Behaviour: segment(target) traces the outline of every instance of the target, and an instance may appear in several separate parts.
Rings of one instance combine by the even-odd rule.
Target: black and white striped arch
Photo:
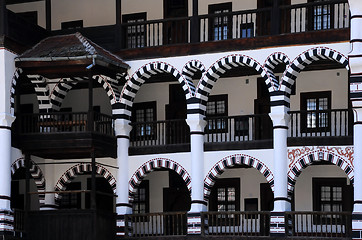
[[[269,168],[265,164],[259,160],[253,157],[243,154],[234,154],[236,155],[231,155],[224,158],[217,162],[211,169],[208,173],[204,181],[204,199],[208,201],[211,191],[211,189],[214,185],[218,176],[222,174],[225,170],[225,169],[240,165],[246,165],[252,167],[256,169],[265,177],[267,181],[270,185],[274,192],[274,178],[273,174]]]
[[[164,169],[169,169],[174,171],[181,176],[185,183],[189,191],[191,192],[191,178],[189,174],[185,168],[184,168],[178,163],[172,160],[164,158],[156,158],[149,161],[148,161],[138,168],[134,174],[132,176],[129,182],[129,201],[133,203],[133,197],[137,187],[141,182],[144,177],[149,173],[157,169],[163,168]]]
[[[138,91],[144,82],[145,83],[152,75],[156,75],[162,73],[169,73],[173,75],[178,81],[180,83],[186,97],[186,100],[192,98],[192,92],[189,83],[179,71],[174,67],[167,63],[163,62],[152,62],[145,65],[138,69],[126,83],[121,92],[120,101],[112,105],[113,111],[113,115],[118,119],[124,119],[131,120],[131,111],[134,99]]]
[[[299,157],[298,159],[293,161],[293,163],[290,167],[288,173],[288,196],[290,199],[293,193],[298,176],[302,173],[303,170],[314,163],[324,161],[331,163],[341,168],[347,175],[351,182],[353,182],[354,176],[354,169],[351,162],[347,160],[342,156],[325,150],[316,150],[316,151],[304,155]]]

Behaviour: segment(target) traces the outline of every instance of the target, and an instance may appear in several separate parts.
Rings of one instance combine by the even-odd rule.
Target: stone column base
[[[286,236],[285,225],[285,212],[271,212],[270,223],[270,236],[273,237],[284,237]]]
[[[187,234],[190,235],[198,235],[207,234],[208,224],[208,220],[202,218],[201,213],[188,213],[187,216]],[[203,231],[202,227],[203,229],[204,227],[204,233]],[[205,222],[202,222],[203,221]]]
[[[353,212],[352,215],[352,238],[353,240],[358,239],[362,239],[362,211],[361,213]]]

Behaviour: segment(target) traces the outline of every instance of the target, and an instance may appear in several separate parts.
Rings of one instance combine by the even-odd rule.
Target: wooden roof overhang
[[[92,42],[84,37],[79,33],[75,33],[75,34],[55,36],[44,39],[32,48],[15,58],[15,65],[23,70],[24,74],[35,75],[41,75],[49,79],[69,77],[78,77],[94,75],[105,75],[115,79],[116,74],[127,72],[129,66],[123,60]]]

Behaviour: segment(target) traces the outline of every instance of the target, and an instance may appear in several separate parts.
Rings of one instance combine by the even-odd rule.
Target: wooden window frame
[[[233,201],[235,206],[235,212],[240,211],[240,178],[220,178],[218,179],[217,179],[214,185],[211,190],[209,203],[210,209],[210,211],[218,211],[218,204],[222,204],[226,206],[226,211],[229,212],[234,212],[228,210],[228,206],[230,202],[227,199],[227,190],[225,193],[225,201],[218,201],[218,193],[217,189],[222,188],[226,189],[229,188],[234,187],[235,189],[235,201]],[[210,221],[210,225],[216,225],[221,223],[226,224],[230,221],[231,222],[236,221],[236,224],[239,220],[239,218],[234,218],[230,217],[226,218],[219,215],[217,219],[212,219],[217,222],[213,222],[211,218]]]
[[[142,180],[142,181],[137,188],[137,191],[135,192],[134,199],[132,203],[132,209],[134,214],[142,214],[149,213],[150,209],[150,205],[149,188],[149,180]],[[145,200],[143,201],[142,202],[138,196],[138,201],[136,201],[136,194],[139,194],[138,188],[139,190],[140,188],[144,188],[145,190]],[[145,205],[145,212],[136,212],[135,209],[135,205],[138,205],[138,209],[140,209],[139,207],[143,202]]]
[[[137,123],[136,118],[136,112],[139,110],[143,110],[143,115],[145,118],[147,109],[152,109],[153,111],[153,121],[151,122],[145,122],[144,121],[142,125],[136,125],[133,129],[131,133],[132,134],[132,138],[136,140],[155,140],[157,137],[157,123],[155,123],[157,120],[157,114],[156,101],[152,101],[148,102],[133,103],[132,114],[132,122]],[[145,134],[139,134],[138,135],[139,131],[145,131]],[[149,130],[150,134],[146,134]]]
[[[347,205],[348,204],[349,204],[347,193],[348,195],[347,188],[347,179],[345,178],[312,178],[313,207],[313,211],[322,211],[321,208],[321,204],[324,202],[324,203],[335,204],[333,203],[341,204],[342,207],[342,211],[340,211],[336,212],[336,213],[350,210]],[[340,201],[336,201],[332,200],[328,201],[323,201],[321,199],[321,189],[323,186],[334,187],[341,187],[342,189],[342,200]],[[335,223],[339,223],[343,220],[339,218],[332,219],[332,223],[331,221],[331,217],[325,218],[327,217],[319,216],[314,216],[313,221],[318,224],[322,223],[327,224]],[[330,211],[333,212],[333,210]]]
[[[140,48],[147,47],[147,26],[146,24],[140,25],[132,26],[126,26],[124,30],[124,39],[126,47],[127,48]],[[122,22],[125,23],[131,23],[129,22],[136,23],[143,22],[147,21],[147,12],[140,12],[138,13],[128,14],[122,15]],[[133,37],[135,37],[135,42],[133,41]],[[130,40],[131,37],[131,42]]]
[[[331,110],[331,95],[332,97],[331,91],[320,91],[318,92],[306,92],[300,93],[300,108],[302,112],[301,113],[301,132],[307,133],[310,132],[327,132],[331,130],[331,114],[329,110]],[[320,99],[322,98],[327,98],[328,103],[327,101],[328,106],[327,110],[311,110],[307,112],[307,100],[310,99]],[[309,127],[308,129],[308,113],[314,113],[312,112],[316,112],[316,126],[314,127]],[[321,116],[326,116],[327,122],[327,126],[323,127],[319,127],[319,120]],[[317,100],[316,103],[316,109],[318,109],[319,104]],[[322,112],[325,111],[327,112]],[[323,114],[325,115],[320,115]]]
[[[207,113],[207,108],[206,111],[206,117],[209,118],[214,118],[212,119],[207,120],[207,127],[206,131],[209,133],[224,133],[228,131],[228,123],[227,119],[228,113],[228,95],[226,94],[221,94],[219,95],[210,95],[208,98],[208,103],[212,103],[212,101],[215,105],[215,107],[216,113],[211,115]],[[223,113],[217,113],[217,102],[221,102],[219,101],[224,101],[225,103],[225,112]],[[219,128],[217,128],[218,122],[219,121],[220,121],[223,127]],[[214,125],[215,123],[216,128],[212,127],[211,128],[209,127]],[[218,117],[223,117],[220,119],[216,117]]]
[[[232,39],[232,17],[233,16],[229,15],[227,16],[215,17],[211,17],[208,19],[209,25],[208,29],[209,33],[209,40],[216,41],[231,39]],[[225,2],[227,3],[212,4],[208,5],[208,13],[211,14],[216,14],[216,12],[221,11],[220,15],[221,14],[226,12],[223,11],[232,12],[232,2]],[[215,37],[214,29],[216,29],[217,28],[221,28],[221,36],[216,38]],[[218,18],[218,24],[217,27],[214,23],[215,18]],[[227,32],[226,36],[225,37],[224,31],[225,23]],[[227,21],[224,21],[226,17]]]
[[[334,28],[334,4],[325,4],[321,6],[310,6],[308,9],[309,12],[308,17],[308,28],[311,31],[318,31],[332,29]],[[329,22],[329,26],[326,27],[323,25],[324,23],[323,19],[325,15],[327,18],[327,22]],[[308,3],[321,2],[327,1],[329,0],[308,0]],[[321,8],[322,13],[320,14],[322,15],[316,15],[317,8]],[[321,26],[320,29],[316,24],[317,21],[318,23],[318,18],[321,18],[320,22]],[[326,14],[322,12],[326,9],[327,9],[328,12]]]

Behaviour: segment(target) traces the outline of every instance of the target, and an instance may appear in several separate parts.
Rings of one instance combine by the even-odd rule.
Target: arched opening
[[[238,234],[265,236],[269,236],[269,213],[273,208],[273,192],[266,178],[256,169],[248,165],[243,164],[239,164],[232,167],[225,168],[222,174],[217,177],[214,184],[211,189],[208,204],[208,209],[211,213],[208,213],[209,234],[224,234],[232,230]],[[226,229],[220,226],[228,226]]]
[[[247,56],[239,55],[231,55],[225,57],[213,64],[203,76],[198,86],[196,95],[200,94],[202,99],[207,99],[205,115],[208,123],[205,129],[205,140],[207,143],[226,142],[247,142],[257,140],[271,140],[272,136],[272,125],[271,120],[268,114],[270,111],[270,93],[274,88],[274,84],[263,67],[253,59]],[[264,143],[263,147],[267,146]]]
[[[67,183],[63,193],[61,193],[58,203],[60,209],[92,209],[91,200],[91,191],[92,187],[91,180],[91,175],[88,173],[77,176]],[[107,180],[101,175],[96,175],[96,194],[95,199],[96,209],[101,210],[107,212],[115,212],[115,199],[113,191],[111,186]]]
[[[131,113],[132,128],[130,142],[131,148],[130,150],[132,154],[132,147],[141,146],[150,147],[154,150],[148,149],[150,151],[155,151],[155,147],[175,144],[179,144],[179,147],[185,148],[190,141],[188,125],[186,123],[187,111],[186,102],[187,94],[184,87],[179,81],[186,81],[179,74],[175,76],[175,70],[171,71],[167,71],[160,69],[156,70],[148,71],[149,77],[144,79],[145,83],[138,89],[133,101]],[[159,147],[158,151],[163,151],[166,149]]]
[[[191,198],[189,189],[183,177],[181,177],[180,173],[172,169],[162,167],[154,170],[146,175],[135,187],[132,193],[132,203],[133,215],[131,216],[133,227],[133,235],[140,236],[148,236],[164,234],[171,235],[185,235],[187,232],[187,217],[186,213],[190,210],[191,204]],[[142,230],[142,226],[146,224],[148,228]]]

